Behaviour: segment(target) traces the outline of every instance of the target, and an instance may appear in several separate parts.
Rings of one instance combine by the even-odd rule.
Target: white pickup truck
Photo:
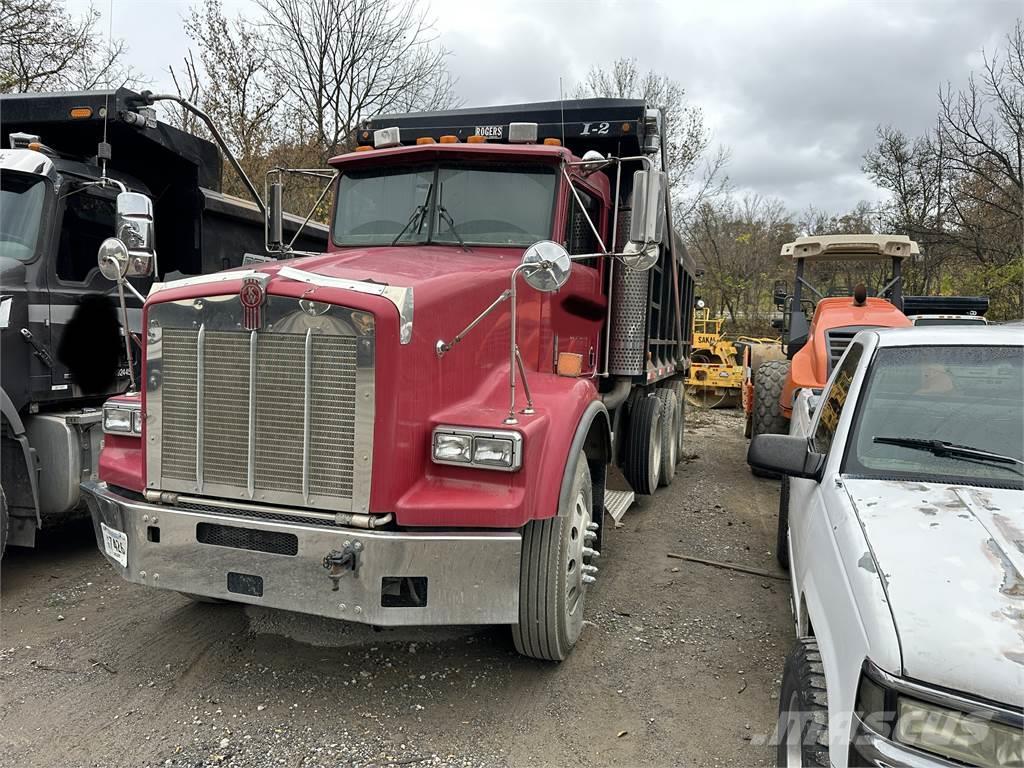
[[[781,686],[778,743],[779,765],[913,767],[1024,766],[1024,337],[1018,330],[945,327],[861,331],[853,340],[822,393],[799,392],[789,435],[760,435],[750,443],[748,462],[785,477],[780,532],[790,572],[797,641],[786,662]]]

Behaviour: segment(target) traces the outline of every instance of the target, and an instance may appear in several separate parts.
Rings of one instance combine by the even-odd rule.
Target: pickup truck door
[[[801,599],[812,559],[816,559],[819,564],[818,572],[824,570],[840,578],[842,571],[827,509],[838,501],[834,498],[838,490],[834,477],[828,475],[828,468],[836,465],[826,458],[826,474],[820,481],[790,477],[789,516],[789,537],[797,628],[798,634],[803,635],[808,632],[801,614]],[[813,418],[811,438],[812,449],[829,457],[833,451],[841,453],[844,445],[834,442],[841,414],[845,406],[850,387],[864,351],[862,344],[856,343],[850,345],[843,358],[836,367],[822,395]],[[824,561],[835,561],[823,569]]]

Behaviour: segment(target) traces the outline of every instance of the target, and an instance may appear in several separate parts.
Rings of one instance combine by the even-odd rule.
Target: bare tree
[[[729,184],[724,171],[728,161],[728,151],[722,147],[712,148],[712,138],[700,108],[687,101],[685,90],[680,83],[653,71],[641,73],[636,60],[631,58],[619,58],[609,68],[593,67],[582,82],[577,84],[571,93],[573,98],[601,97],[620,98],[642,98],[649,104],[662,110],[667,124],[666,145],[669,166],[668,170],[676,216],[681,221],[687,221],[704,202],[723,193]]]
[[[91,5],[82,15],[75,17],[68,12],[62,0],[1,0],[0,5],[0,92],[15,92],[57,90],[86,90],[109,84],[113,86],[134,85],[139,81],[139,75],[122,61],[127,48],[123,40],[104,40],[99,28],[100,14]]]
[[[322,162],[350,142],[360,120],[377,113],[448,107],[454,103],[453,82],[446,66],[448,52],[439,44],[429,15],[421,0],[255,0],[264,13],[258,24],[267,41],[267,53],[280,80],[281,95],[290,118],[313,131]],[[292,141],[300,140],[293,130]]]

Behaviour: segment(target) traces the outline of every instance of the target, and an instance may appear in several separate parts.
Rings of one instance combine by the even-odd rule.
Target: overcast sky
[[[861,200],[876,202],[882,196],[860,173],[861,160],[879,123],[891,123],[915,135],[934,123],[938,87],[948,81],[959,85],[979,63],[981,50],[997,47],[1024,9],[1022,0],[876,0],[802,2],[777,0],[679,0],[675,2],[588,0],[492,2],[477,0],[431,0],[441,41],[451,51],[450,68],[458,80],[457,89],[466,106],[558,99],[560,76],[567,90],[594,65],[605,65],[622,56],[635,57],[642,69],[653,69],[680,81],[692,102],[702,108],[716,140],[732,151],[728,174],[737,191],[779,198],[796,211],[811,205],[836,213],[848,210]],[[179,65],[188,45],[182,22],[189,0],[93,0],[105,14],[112,1],[114,37],[124,38],[130,47],[129,61],[161,88],[169,88],[168,64]],[[249,0],[224,0],[225,9],[245,12]],[[88,7],[88,0],[71,0],[72,9]]]

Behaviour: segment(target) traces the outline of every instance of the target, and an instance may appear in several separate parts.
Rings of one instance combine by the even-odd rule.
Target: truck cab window
[[[567,249],[571,255],[594,253],[599,252],[600,248],[594,233],[574,196],[570,195],[570,209],[568,218],[566,235]],[[592,196],[582,189],[575,187],[586,212],[590,219],[600,231],[601,223],[601,204],[598,198]]]
[[[64,200],[64,209],[56,267],[57,277],[64,281],[84,282],[96,265],[96,255],[101,242],[114,234],[116,209],[115,198],[112,193],[96,188],[85,188],[68,195]]]
[[[834,437],[840,416],[848,396],[850,386],[864,348],[858,343],[849,347],[819,405],[820,413],[812,440],[815,452],[824,454],[828,453]]]
[[[37,249],[42,214],[46,193],[46,181],[40,177],[9,171],[0,175],[0,257],[12,258],[21,261],[28,261],[32,259]]]

